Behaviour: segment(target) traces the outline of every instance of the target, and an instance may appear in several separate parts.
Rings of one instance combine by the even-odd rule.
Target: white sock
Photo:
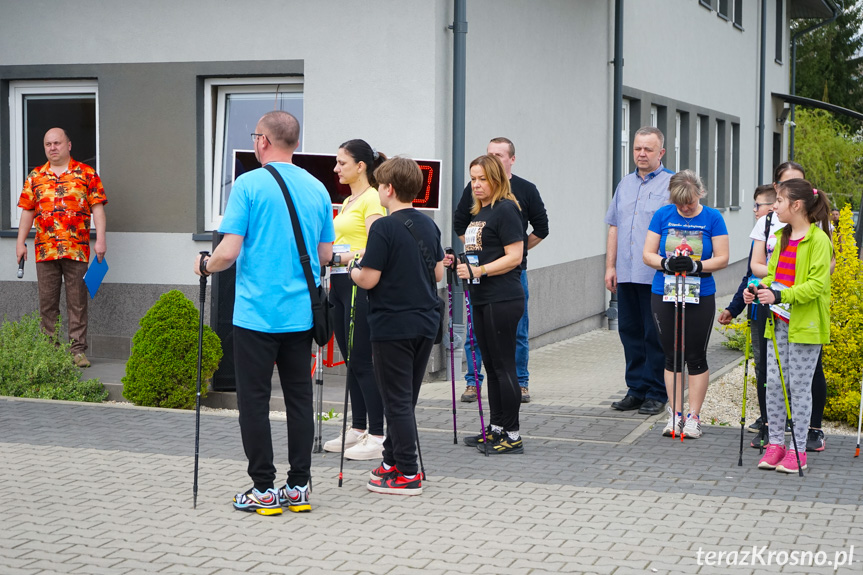
[[[503,430],[502,426],[492,425],[490,426],[492,431],[498,434],[500,434],[504,431]]]
[[[517,441],[520,437],[519,432],[517,431],[507,431],[507,434],[510,440]]]
[[[412,480],[416,478],[416,474],[412,475],[404,475],[405,478],[409,480]]]

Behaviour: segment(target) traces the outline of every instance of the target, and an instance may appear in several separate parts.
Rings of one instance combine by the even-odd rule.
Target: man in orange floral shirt
[[[36,225],[35,253],[40,312],[43,332],[53,336],[59,313],[59,301],[61,285],[65,280],[69,333],[74,361],[80,367],[89,367],[90,363],[85,354],[87,347],[87,329],[88,291],[83,280],[90,258],[90,220],[92,215],[96,230],[95,255],[101,263],[106,253],[106,219],[104,207],[107,201],[101,180],[93,168],[71,158],[71,140],[63,128],[53,128],[44,135],[44,148],[49,162],[29,173],[17,206],[22,209],[15,259],[28,258],[25,242],[34,220]]]

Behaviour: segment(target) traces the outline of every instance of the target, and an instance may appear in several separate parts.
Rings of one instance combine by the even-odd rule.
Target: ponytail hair
[[[792,179],[776,184],[777,193],[783,196],[790,202],[801,201],[809,223],[818,223],[823,231],[832,239],[830,228],[830,204],[823,190],[814,189],[809,181],[802,179]],[[787,250],[790,234],[783,233],[781,237],[781,251]]]
[[[377,188],[377,181],[374,176],[375,169],[388,159],[384,154],[377,151],[373,148],[365,141],[361,139],[353,139],[345,142],[338,147],[344,150],[356,163],[363,162],[366,166],[366,173],[370,186]]]

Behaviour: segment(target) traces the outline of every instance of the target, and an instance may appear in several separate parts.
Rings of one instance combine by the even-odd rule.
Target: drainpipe
[[[831,23],[837,19],[839,14],[839,9],[831,0],[823,0],[832,13],[831,17],[820,22],[793,35],[791,49],[791,76],[790,95],[796,95],[796,62],[797,40],[804,35],[812,32],[819,28]],[[795,157],[795,132],[796,124],[794,123],[795,115],[795,104],[790,104],[790,148],[789,159],[793,161]]]
[[[767,23],[767,0],[762,0],[761,5],[761,43],[760,66],[759,95],[758,153],[758,168],[757,179],[758,185],[763,184],[764,158],[765,118],[766,78],[766,45]]]
[[[453,90],[452,125],[451,205],[453,211],[460,201],[464,186],[465,142],[466,72],[466,38],[468,27],[466,16],[466,0],[454,0],[454,20],[449,29],[453,31]],[[447,374],[454,380],[461,377],[462,349],[466,329],[463,305],[452,305],[452,317],[453,329],[452,346],[453,350],[451,361],[445,362],[447,370],[453,369],[454,373]],[[461,282],[455,281],[453,302],[463,302]],[[451,228],[451,246],[459,253],[461,240]],[[449,345],[445,351],[449,354]]]
[[[622,95],[623,73],[623,0],[615,0],[614,47],[614,56],[613,103],[614,109],[613,113],[612,188],[612,194],[621,180],[622,151]],[[611,296],[606,314],[608,321],[608,329],[614,331],[618,330],[618,305],[617,294],[613,292]]]

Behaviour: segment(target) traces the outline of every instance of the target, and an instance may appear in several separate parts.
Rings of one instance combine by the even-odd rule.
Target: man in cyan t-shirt
[[[310,471],[314,429],[313,396],[309,366],[312,337],[311,297],[301,261],[286,200],[276,179],[264,167],[239,176],[233,186],[219,231],[226,235],[210,257],[196,260],[194,273],[206,275],[224,270],[237,263],[233,334],[239,421],[244,449],[248,459],[248,472],[255,485],[234,497],[233,504],[236,509],[267,515],[282,514],[282,505],[295,512],[310,511]],[[316,284],[320,284],[319,273],[321,262],[331,261],[334,236],[331,201],[325,187],[306,171],[292,164],[293,153],[298,145],[300,127],[296,117],[281,110],[264,114],[251,135],[257,158],[262,166],[273,166],[285,182],[294,204]],[[276,476],[269,418],[269,405],[274,362],[278,367],[286,408],[290,469],[284,486],[274,490]]]

